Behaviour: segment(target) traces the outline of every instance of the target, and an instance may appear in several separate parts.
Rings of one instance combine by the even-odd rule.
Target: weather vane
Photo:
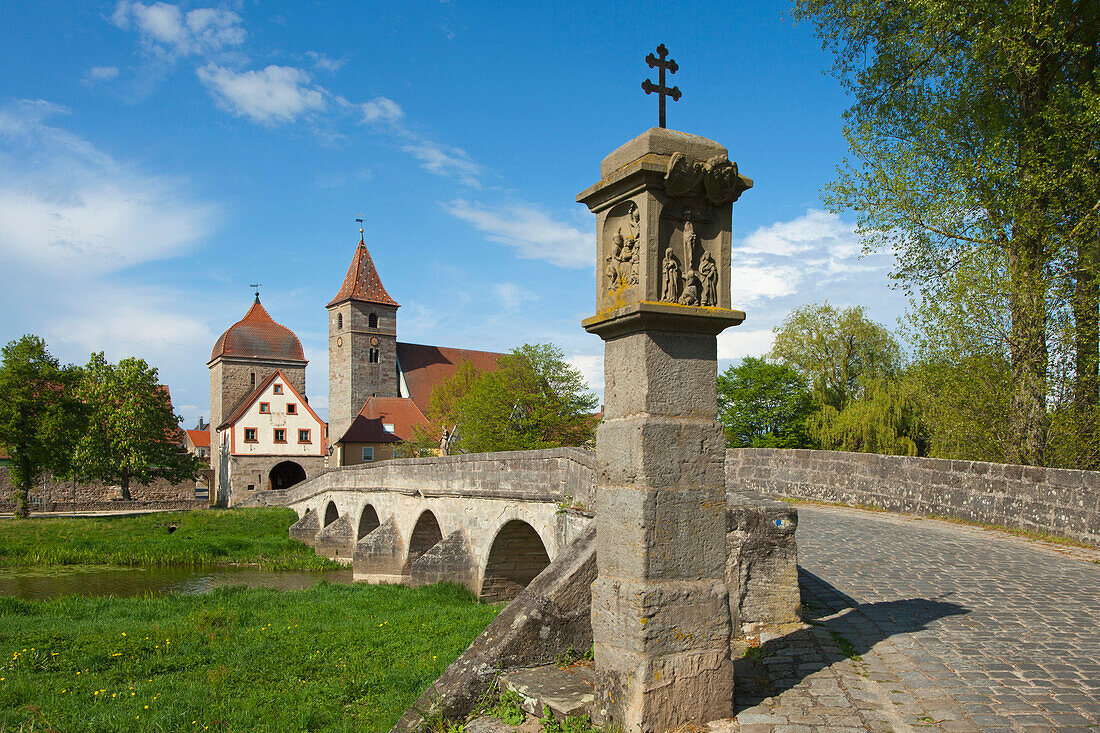
[[[261,284],[258,283],[254,284],[250,284],[249,287],[255,289],[255,294],[256,300],[258,303],[260,294],[259,289],[261,286]]]
[[[358,217],[360,218],[356,218],[356,222],[360,223],[359,232],[361,235],[361,242],[363,239],[363,233],[364,231],[363,226],[364,218],[362,217]]]
[[[666,128],[666,96],[670,96],[675,102],[681,98],[681,92],[677,86],[667,88],[665,73],[667,68],[668,73],[673,74],[678,70],[678,65],[674,60],[665,58],[669,52],[662,42],[656,49],[659,58],[650,53],[645,60],[650,68],[656,67],[659,69],[658,84],[654,85],[648,78],[640,85],[647,95],[654,92],[659,94],[659,128]]]

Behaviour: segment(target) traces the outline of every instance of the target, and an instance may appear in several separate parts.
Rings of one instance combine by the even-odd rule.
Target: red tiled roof
[[[292,331],[274,321],[260,303],[258,296],[256,300],[243,318],[224,332],[215,344],[211,354],[211,361],[220,356],[233,356],[251,358],[264,358],[281,360],[306,362],[300,341]]]
[[[341,288],[328,306],[347,300],[355,300],[399,307],[385,289],[362,238],[358,245]]]
[[[462,362],[468,362],[479,371],[494,371],[497,367],[497,360],[505,354],[499,353],[423,345],[398,342],[396,348],[399,365],[411,398],[425,415],[428,411],[432,389],[448,378],[454,375]]]
[[[389,398],[371,397],[338,442],[345,443],[392,443],[410,440],[414,437],[413,427],[418,424],[427,426],[427,419],[414,401],[408,398]],[[393,432],[386,431],[383,426],[388,423],[394,426]]]
[[[210,446],[210,435],[209,431],[188,429],[186,432],[193,445],[197,448]]]

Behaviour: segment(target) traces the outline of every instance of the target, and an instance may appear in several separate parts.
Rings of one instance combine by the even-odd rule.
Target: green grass
[[[447,584],[414,589],[395,586],[338,585],[323,583],[308,590],[285,592],[237,587],[220,589],[207,595],[136,598],[92,598],[71,596],[39,603],[0,596],[0,730],[34,730],[87,731],[385,731],[494,618],[499,608],[477,603],[465,589]]]
[[[205,510],[110,517],[8,519],[0,520],[0,567],[81,565],[226,567],[231,566],[258,566],[270,569],[334,569],[342,566],[315,554],[312,548],[288,537],[288,529],[298,518],[289,508],[273,507],[224,510]],[[177,530],[169,534],[169,525],[177,525]]]

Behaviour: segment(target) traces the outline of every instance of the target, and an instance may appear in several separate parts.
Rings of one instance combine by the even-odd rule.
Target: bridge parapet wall
[[[897,512],[948,517],[1061,536],[1100,546],[1100,472],[1021,466],[982,462],[829,451],[762,449],[728,449],[726,456],[727,487],[763,492],[769,495],[875,507]]]
[[[310,498],[327,492],[372,490],[407,492],[419,492],[424,495],[471,495],[480,497],[537,501],[553,501],[588,507],[593,507],[595,458],[592,452],[575,448],[534,450],[394,460],[370,464],[330,468],[310,479],[283,491],[264,491],[248,498],[242,505],[251,506],[279,505],[298,506]]]

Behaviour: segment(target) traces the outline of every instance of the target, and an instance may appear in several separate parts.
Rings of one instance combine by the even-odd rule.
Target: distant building
[[[211,389],[210,447],[213,453],[215,504],[230,505],[252,492],[272,488],[283,489],[320,472],[326,464],[327,440],[325,424],[309,406],[305,388],[305,370],[307,363],[299,340],[290,330],[274,321],[263,307],[257,295],[254,303],[242,319],[225,331],[215,344],[208,364]]]
[[[364,242],[361,237],[339,292],[326,307],[329,315],[329,434],[334,445],[337,465],[347,465],[389,459],[396,455],[399,444],[412,439],[415,425],[426,427],[432,389],[456,373],[461,363],[468,362],[481,372],[496,369],[499,353],[404,343],[397,341],[397,311],[400,306],[385,289]]]
[[[196,428],[185,430],[184,441],[184,448],[189,452],[198,457],[206,459],[209,465],[210,451],[210,426],[200,417]]]

